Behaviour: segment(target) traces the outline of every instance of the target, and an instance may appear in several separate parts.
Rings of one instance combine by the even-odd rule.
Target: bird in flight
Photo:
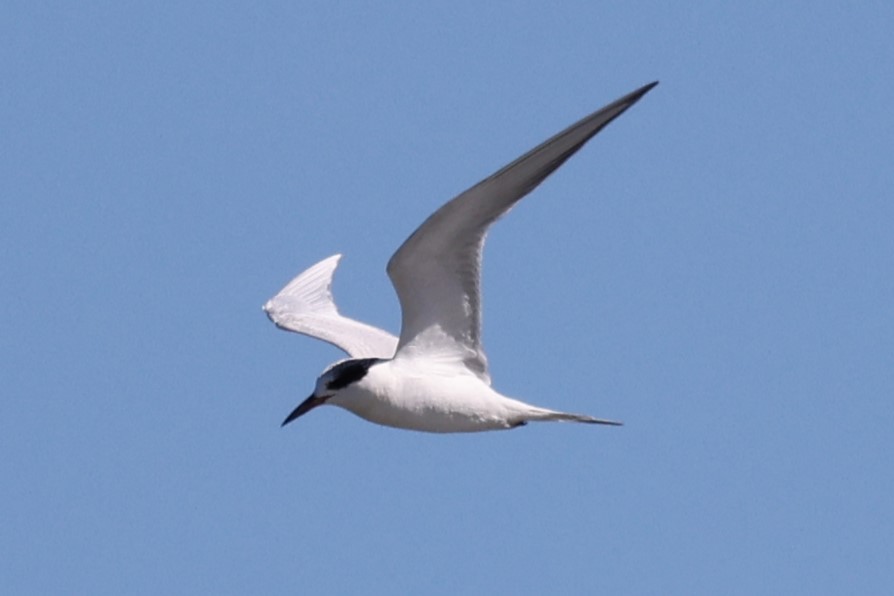
[[[334,255],[305,270],[262,307],[277,327],[330,342],[350,356],[327,367],[318,378],[313,392],[288,415],[283,426],[321,405],[337,405],[368,421],[391,427],[438,433],[485,431],[516,428],[532,421],[563,421],[615,425],[619,422],[535,406],[506,396],[493,389],[481,337],[480,274],[483,244],[489,227],[604,128],[658,84],[654,81],[590,114],[446,203],[420,225],[392,256],[386,269],[397,293],[402,313],[400,337],[340,314],[331,295],[332,276],[342,255]]]

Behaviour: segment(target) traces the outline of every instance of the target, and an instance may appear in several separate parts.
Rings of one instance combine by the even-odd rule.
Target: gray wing
[[[271,320],[280,328],[310,336],[330,343],[341,349],[354,358],[390,358],[395,354],[398,338],[386,331],[340,315],[331,294],[332,278],[341,256],[337,254],[321,261],[300,274],[264,305],[263,309]]]
[[[480,281],[481,254],[486,233],[490,225],[536,187],[602,129],[635,103],[658,83],[654,82],[623,97],[577,122],[450,201],[433,214],[406,240],[389,261],[387,270],[398,295],[402,312],[402,326],[396,357],[422,356],[427,358],[458,359],[483,380],[489,383],[486,355],[481,344]]]

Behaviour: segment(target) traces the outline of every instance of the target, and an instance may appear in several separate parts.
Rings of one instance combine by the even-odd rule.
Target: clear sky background
[[[0,592],[7,594],[397,594],[890,594],[894,588],[894,7],[889,3],[467,2],[65,3],[12,1],[0,6],[0,280]],[[392,251],[437,206],[583,115],[656,78],[662,84],[601,134],[492,230],[485,255],[484,336],[496,389],[538,404],[626,421],[622,428],[543,424],[508,432],[436,436],[377,427],[335,408],[323,408],[282,430],[278,425],[340,352],[325,344],[275,329],[259,307],[295,274],[329,254],[345,253],[334,287],[342,312],[398,332],[399,309],[383,268]]]

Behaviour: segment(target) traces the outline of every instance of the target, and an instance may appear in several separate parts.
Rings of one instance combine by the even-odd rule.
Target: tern
[[[400,337],[340,314],[331,295],[332,277],[342,255],[333,255],[304,271],[264,305],[263,310],[278,327],[332,343],[350,356],[327,367],[317,379],[313,393],[286,417],[284,426],[323,404],[339,406],[372,423],[403,429],[439,433],[484,431],[516,428],[532,421],[566,421],[620,426],[616,421],[538,407],[506,396],[493,389],[481,337],[480,274],[484,241],[489,227],[603,129],[657,85],[655,81],[590,114],[446,203],[418,227],[391,257],[386,269],[398,296],[402,314]]]

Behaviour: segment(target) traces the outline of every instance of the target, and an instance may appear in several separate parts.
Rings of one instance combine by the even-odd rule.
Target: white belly
[[[423,375],[411,377],[396,375],[386,368],[373,367],[369,375],[360,382],[333,397],[329,403],[346,409],[366,420],[383,425],[412,430],[441,433],[482,431],[513,428],[518,422],[516,405],[525,405],[498,394],[474,375]]]

